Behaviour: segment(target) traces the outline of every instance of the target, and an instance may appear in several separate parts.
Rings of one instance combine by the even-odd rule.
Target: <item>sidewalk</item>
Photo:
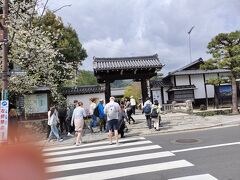
[[[214,127],[225,126],[236,125],[240,125],[240,115],[219,115],[204,117],[194,115],[190,115],[182,113],[169,113],[165,115],[162,115],[162,126],[158,132],[153,129],[149,129],[147,128],[145,116],[139,112],[132,117],[136,120],[136,124],[127,124],[129,131],[125,133],[126,137],[139,136],[144,136],[148,135],[161,134],[173,132],[178,132],[192,130],[202,129]],[[91,134],[89,130],[86,128],[83,138],[83,143],[87,143],[105,140],[108,138],[108,133],[99,132],[98,127],[93,129],[95,133]],[[46,146],[53,146],[74,145],[74,137],[65,137],[63,142],[60,143],[55,141],[48,142],[45,140],[40,142],[41,145]]]

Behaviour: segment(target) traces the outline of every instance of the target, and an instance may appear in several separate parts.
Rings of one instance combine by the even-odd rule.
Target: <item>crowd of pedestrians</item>
[[[119,144],[118,141],[119,134],[124,139],[124,134],[128,129],[125,121],[129,124],[136,123],[135,119],[131,116],[135,113],[136,106],[136,102],[133,96],[132,97],[123,100],[117,103],[114,97],[110,97],[109,102],[105,105],[103,99],[91,98],[90,101],[90,105],[87,109],[82,102],[75,100],[72,104],[67,107],[51,107],[48,113],[48,130],[47,137],[49,142],[51,140],[53,135],[56,137],[59,142],[63,141],[62,135],[72,136],[76,137],[75,145],[78,146],[82,143],[82,137],[84,132],[84,128],[88,128],[93,134],[95,127],[99,126],[99,132],[108,132],[109,142],[111,145],[113,134],[116,140],[116,144]],[[143,112],[145,114],[148,128],[151,129],[153,122],[153,127],[157,130],[159,130],[161,118],[160,114],[161,112],[161,108],[157,101],[154,101],[154,105],[148,98],[142,106]],[[91,119],[86,123],[85,119]]]

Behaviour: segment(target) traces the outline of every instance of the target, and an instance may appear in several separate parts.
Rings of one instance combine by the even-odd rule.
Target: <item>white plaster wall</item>
[[[196,90],[195,88],[194,93],[195,99],[206,98],[205,92],[204,81],[202,73],[201,75],[191,75],[191,81],[192,85],[195,85],[196,86]]]
[[[168,95],[167,90],[170,88],[163,88],[164,101],[165,105],[169,99],[168,100]]]
[[[82,101],[84,105],[83,104],[84,108],[89,109],[90,103],[90,98],[95,98],[104,99],[105,101],[105,97],[104,93],[97,93],[95,94],[89,94],[73,95],[69,95],[67,96],[67,100],[68,104],[72,104],[74,100]]]
[[[187,75],[184,75],[180,76],[176,76],[176,86],[185,85],[190,85],[189,82],[189,76]]]
[[[162,99],[161,94],[161,90],[160,89],[158,90],[154,90],[152,91],[153,99],[153,103],[155,100],[159,100],[158,101],[162,106]]]
[[[213,85],[209,85],[207,84],[206,86],[207,90],[207,94],[208,98],[214,98],[214,86]]]

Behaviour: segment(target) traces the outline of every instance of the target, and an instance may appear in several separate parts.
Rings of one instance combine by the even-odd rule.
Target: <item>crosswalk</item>
[[[169,151],[163,151],[161,146],[155,145],[150,141],[142,137],[133,137],[135,138],[120,139],[120,146],[114,145],[109,145],[107,141],[85,144],[80,145],[82,146],[68,146],[44,149],[43,154],[45,157],[45,161],[47,166],[46,171],[50,180],[91,180],[116,179],[137,179],[139,175],[148,173],[148,174],[165,171],[170,171],[176,169],[193,167],[195,165],[183,159],[172,160],[171,157],[176,157],[176,155]],[[168,180],[198,180],[202,179],[207,180],[218,180],[209,174],[198,174],[196,175],[191,175],[183,177],[176,177]]]

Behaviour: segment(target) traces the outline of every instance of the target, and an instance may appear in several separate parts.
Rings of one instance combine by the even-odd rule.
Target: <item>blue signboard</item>
[[[219,86],[219,93],[223,96],[231,96],[232,94],[232,86],[230,85],[223,85]]]

